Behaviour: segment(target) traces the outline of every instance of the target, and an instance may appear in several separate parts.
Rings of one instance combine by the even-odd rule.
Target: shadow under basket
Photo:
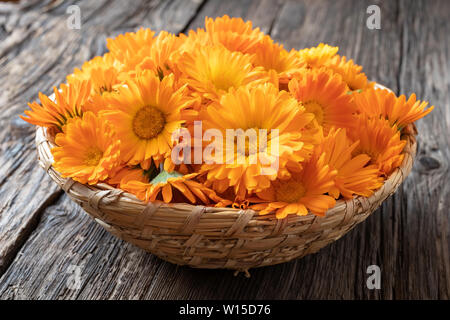
[[[36,140],[40,164],[57,184],[96,221],[114,235],[172,263],[199,268],[225,268],[245,271],[251,268],[278,264],[313,253],[341,237],[376,210],[386,198],[393,194],[411,170],[416,151],[416,127],[412,124],[402,129],[402,136],[407,142],[403,151],[405,155],[401,166],[395,170],[378,190],[369,198],[358,196],[350,200],[338,200],[335,206],[329,210],[323,218],[310,214],[303,216],[290,215],[284,219],[278,220],[274,214],[260,215],[255,211],[230,208],[216,208],[179,203],[175,204],[144,203],[133,195],[105,184],[89,186],[62,177],[53,167],[53,158],[50,150],[54,146],[45,128],[37,127]]]

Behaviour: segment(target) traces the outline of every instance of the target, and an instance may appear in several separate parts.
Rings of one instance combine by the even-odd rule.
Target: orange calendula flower
[[[213,44],[207,33],[205,29],[201,28],[197,28],[197,30],[189,30],[188,35],[181,33],[179,37],[181,43],[180,48],[180,53],[190,52],[194,51],[197,47],[209,46],[213,45]]]
[[[175,171],[170,173],[163,171],[149,183],[145,183],[138,181],[130,181],[123,186],[124,190],[134,194],[138,198],[146,202],[160,200],[170,204],[175,196],[181,197],[194,204],[200,202],[205,204],[209,204],[212,202],[218,202],[222,200],[217,196],[215,192],[202,184],[194,180],[199,174],[195,173],[184,175]],[[174,195],[177,191],[178,195]]]
[[[323,154],[325,155],[325,163],[338,172],[335,178],[335,186],[328,192],[337,199],[340,194],[349,199],[355,194],[368,197],[372,195],[374,190],[379,189],[383,183],[383,179],[379,175],[379,171],[377,165],[367,165],[371,159],[367,154],[359,154],[352,157],[352,152],[357,148],[359,141],[352,143],[346,134],[345,129],[338,129],[332,128],[322,142],[314,150],[316,156]]]
[[[161,31],[153,40],[150,45],[144,47],[136,53],[126,57],[125,62],[124,71],[133,77],[145,70],[151,70],[162,79],[165,76],[172,73],[178,73],[177,66],[177,61],[180,55],[179,48],[183,42],[176,36],[165,31]]]
[[[206,98],[213,100],[217,100],[231,89],[235,89],[250,84],[254,85],[268,81],[268,76],[262,67],[253,67],[250,56],[237,52],[232,52],[221,46],[209,46],[207,47],[199,47],[191,52],[186,52],[180,59],[179,63],[179,68],[183,74],[181,81],[189,84],[192,89]]]
[[[313,115],[305,112],[303,107],[285,91],[280,91],[271,84],[267,84],[254,87],[242,87],[223,96],[219,103],[213,103],[200,114],[204,130],[213,129],[220,131],[222,139],[218,139],[211,144],[223,154],[211,154],[211,159],[203,159],[206,163],[202,165],[202,172],[207,172],[207,180],[217,192],[222,193],[230,186],[234,187],[237,195],[242,198],[246,193],[264,189],[270,186],[270,181],[285,173],[287,164],[294,164],[299,168],[299,163],[306,160],[312,152],[313,145],[308,138],[304,139],[303,134],[307,135],[305,128],[313,119]],[[234,134],[233,140],[226,141],[231,129]]]
[[[116,38],[107,38],[107,47],[110,51],[113,57],[123,63],[124,63],[132,57],[136,55],[144,48],[148,48],[152,45],[154,38],[155,32],[149,29],[142,28],[137,31],[118,35]]]
[[[353,153],[354,155],[363,154],[367,154],[371,159],[370,163],[377,165],[379,169],[384,176],[388,176],[394,169],[400,166],[404,157],[403,151],[406,141],[401,139],[401,133],[396,125],[391,126],[388,120],[374,117],[370,118],[365,115],[360,115],[356,122],[356,126],[354,130],[349,131],[349,135],[352,140],[355,141],[359,140],[359,144],[355,149]]]
[[[151,72],[144,72],[133,79],[128,80],[125,86],[119,87],[117,93],[108,98],[111,108],[102,112],[103,116],[112,123],[121,142],[121,159],[129,165],[136,165],[150,159],[159,159],[169,154],[172,147],[172,133],[180,128],[185,121],[182,116],[182,112],[189,107],[190,99],[185,93],[185,87],[178,89],[174,88],[174,78],[172,74],[161,80]]]
[[[108,183],[114,186],[117,186],[123,189],[123,186],[130,181],[138,181],[144,183],[149,183],[149,179],[150,175],[148,171],[144,170],[138,166],[132,167],[124,166],[115,173],[108,181]]]
[[[76,82],[90,80],[91,84],[91,99],[85,106],[86,110],[92,111],[97,114],[101,110],[106,109],[108,106],[105,97],[116,91],[116,87],[121,85],[121,82],[118,77],[123,67],[121,63],[114,59],[110,53],[106,53],[105,55],[96,57],[91,60],[84,63],[81,69],[76,68],[73,74],[67,76],[67,82],[70,84],[76,84]]]
[[[323,126],[326,135],[332,126],[347,128],[351,128],[354,122],[354,115],[356,108],[353,103],[351,95],[347,94],[346,84],[339,75],[334,74],[324,69],[314,69],[304,73],[299,80],[295,78],[289,82],[289,90],[294,97],[303,104],[307,112],[313,113],[318,124]]]
[[[260,202],[250,207],[255,210],[260,210],[259,213],[263,215],[275,212],[278,219],[284,219],[288,214],[307,215],[309,211],[316,215],[323,216],[327,210],[335,205],[335,198],[325,194],[335,186],[335,181],[336,171],[331,169],[325,162],[325,155],[311,158],[300,173],[293,173],[291,178],[287,180],[282,180],[278,179],[272,182],[270,187],[260,192],[256,193],[258,199],[251,199],[252,202]]]
[[[181,48],[181,52],[191,52],[200,46],[223,46],[230,51],[237,51],[243,53],[251,53],[259,41],[264,37],[264,33],[257,28],[253,29],[251,21],[245,22],[240,18],[231,18],[226,15],[222,17],[214,19],[205,16],[205,24],[206,30],[199,27],[196,31],[190,30],[187,35],[183,34],[179,36],[182,43]]]
[[[90,81],[78,81],[70,85],[61,84],[60,89],[54,88],[54,100],[39,92],[39,97],[41,104],[35,102],[27,104],[31,110],[25,110],[24,112],[26,116],[19,116],[24,120],[32,124],[50,128],[55,127],[59,130],[63,130],[62,129],[69,119],[74,118],[81,117],[84,111],[90,95],[91,89]]]
[[[362,71],[362,66],[357,65],[351,59],[347,61],[345,56],[341,57],[337,55],[330,59],[325,62],[325,66],[341,76],[343,80],[348,86],[350,90],[362,90],[374,87],[374,82],[368,82],[366,75]]]
[[[283,46],[274,42],[268,35],[255,46],[253,60],[255,65],[264,67],[267,71],[274,70],[278,75],[280,84],[287,84],[295,75],[299,75],[304,67],[304,62],[299,57],[297,51],[293,49],[289,52],[283,48]]]
[[[78,81],[91,80],[91,93],[100,95],[105,92],[110,92],[114,91],[114,87],[120,82],[117,77],[122,67],[121,63],[114,59],[110,53],[106,53],[105,55],[96,57],[84,63],[81,69],[75,68],[74,72],[67,77],[67,81],[70,85]]]
[[[325,63],[336,55],[339,49],[338,47],[333,47],[326,44],[321,43],[316,47],[308,48],[300,50],[298,53],[300,57],[306,64],[310,68],[315,68],[323,66]]]
[[[416,101],[416,95],[412,94],[408,99],[403,95],[396,97],[394,93],[390,91],[382,89],[374,89],[370,90],[366,90],[360,93],[354,93],[354,100],[359,111],[373,117],[382,117],[388,120],[391,125],[396,124],[400,129],[427,115],[434,109],[434,105],[426,109],[428,103],[426,102]]]
[[[206,17],[205,20],[205,29],[211,44],[221,44],[231,51],[238,51],[244,53],[249,53],[253,52],[254,48],[264,36],[264,33],[258,28],[253,29],[252,22],[250,21],[245,22],[240,18],[231,18],[225,14],[225,16],[214,19]]]
[[[63,132],[56,135],[55,142],[58,145],[51,150],[54,158],[54,168],[64,177],[70,177],[81,183],[95,184],[106,179],[111,175],[113,175],[120,164],[120,140],[118,140],[111,125],[103,119],[88,111],[80,118],[70,120],[63,128]]]

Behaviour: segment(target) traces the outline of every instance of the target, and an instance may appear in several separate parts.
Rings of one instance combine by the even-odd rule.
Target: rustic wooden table
[[[450,295],[450,263],[449,254],[450,234],[449,135],[450,113],[450,1],[394,1],[308,0],[296,1],[266,0],[224,1],[214,0],[138,1],[34,1],[0,3],[0,260],[0,299],[303,299],[307,298],[406,299],[448,299]],[[28,101],[37,99],[38,90],[47,93],[85,60],[104,53],[106,38],[143,26],[177,33],[201,26],[205,16],[220,16],[224,14],[251,19],[257,26],[287,47],[302,48],[324,42],[339,46],[341,54],[354,58],[356,62],[363,65],[369,77],[399,92],[409,94],[413,92],[437,106],[431,115],[417,124],[420,135],[418,155],[412,173],[394,196],[370,217],[343,238],[313,255],[281,265],[252,270],[250,279],[226,270],[196,270],[167,263],[108,234],[65,195],[37,165],[34,141],[34,128],[19,119]],[[376,3],[381,9],[381,30],[371,30],[366,27],[367,7]],[[369,290],[366,285],[367,267],[374,264],[381,268],[381,289]],[[67,7],[72,4],[79,5],[81,16],[81,30],[72,30],[67,27]]]

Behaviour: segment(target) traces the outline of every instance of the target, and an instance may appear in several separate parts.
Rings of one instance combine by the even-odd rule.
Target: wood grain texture
[[[236,1],[181,1],[133,1],[133,6],[124,6],[122,1],[79,1],[83,22],[81,30],[67,30],[65,10],[73,1],[30,1],[25,4],[0,4],[0,123],[1,164],[0,173],[0,299],[289,299],[327,298],[340,299],[450,299],[449,219],[450,99],[450,25],[447,18],[450,7],[449,1],[350,1],[281,1],[256,0]],[[56,188],[36,165],[31,127],[16,119],[29,101],[35,99],[38,91],[49,92],[51,87],[62,81],[67,73],[87,59],[104,52],[105,38],[142,26],[178,32],[199,27],[206,16],[220,16],[224,14],[252,19],[256,25],[289,48],[300,48],[326,42],[340,47],[340,53],[352,58],[363,66],[369,77],[399,92],[407,94],[413,93],[437,106],[429,117],[418,122],[419,136],[419,154],[412,173],[396,194],[369,218],[344,237],[313,255],[281,265],[251,270],[251,278],[235,277],[227,270],[196,270],[172,265],[115,238],[106,232]],[[370,30],[365,27],[367,7],[370,3],[381,6],[382,30]],[[381,290],[369,290],[366,286],[366,268],[373,264],[379,265],[382,272]],[[73,265],[81,268],[81,287],[75,290],[71,285],[74,274]],[[45,185],[48,191],[37,193],[39,183]]]

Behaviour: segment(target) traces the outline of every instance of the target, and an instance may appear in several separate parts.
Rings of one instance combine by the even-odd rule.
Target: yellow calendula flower
[[[174,85],[174,75],[165,76],[162,80],[152,72],[144,72],[135,78],[128,80],[124,86],[118,87],[118,92],[108,98],[111,108],[102,112],[103,116],[112,123],[117,133],[117,137],[121,140],[121,159],[129,165],[136,165],[150,159],[159,159],[166,156],[171,152],[172,144],[172,133],[180,128],[185,122],[183,118],[183,111],[190,106],[191,100],[185,93],[185,88],[176,89]]]
[[[339,49],[338,47],[334,47],[326,44],[321,43],[316,47],[308,48],[300,50],[298,54],[301,59],[306,63],[307,67],[312,68],[322,67],[325,63],[336,55]]]
[[[208,46],[206,47],[199,47],[191,52],[185,52],[179,61],[179,68],[183,74],[181,82],[186,83],[197,93],[208,99],[216,100],[229,91],[250,84],[255,85],[269,81],[268,75],[262,67],[253,67],[251,57],[238,52],[232,52],[221,46]]]
[[[202,172],[207,172],[208,183],[212,183],[216,192],[223,193],[229,186],[234,187],[237,195],[242,198],[246,192],[251,192],[269,187],[270,181],[285,173],[286,166],[291,165],[299,168],[301,162],[308,158],[311,153],[313,146],[305,128],[312,120],[314,116],[310,113],[306,113],[303,107],[285,91],[280,91],[271,84],[266,84],[261,86],[251,87],[242,87],[223,96],[220,102],[212,104],[200,114],[204,130],[212,129],[217,130],[221,133],[223,140],[215,141],[218,149],[222,150],[222,155],[214,154],[211,159],[203,159],[210,162],[202,165]],[[230,130],[253,133],[256,139],[235,136],[231,142],[226,140]],[[239,148],[239,138],[245,139],[244,143]],[[278,167],[271,166],[278,160]],[[233,159],[227,159],[231,154]]]
[[[63,129],[63,132],[56,135],[55,142],[57,146],[51,150],[54,160],[54,168],[64,177],[70,177],[82,183],[93,184],[106,180],[109,176],[114,174],[120,164],[120,140],[118,140],[112,126],[105,120],[88,111],[80,118],[70,120]]]

